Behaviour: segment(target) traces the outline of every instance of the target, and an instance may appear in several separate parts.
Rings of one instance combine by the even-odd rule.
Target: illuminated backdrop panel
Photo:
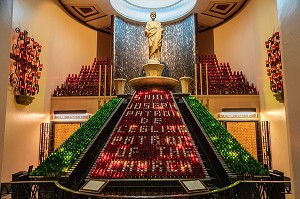
[[[113,56],[114,78],[125,78],[127,82],[131,79],[142,76],[143,65],[147,64],[148,58],[148,41],[144,34],[145,24],[137,24],[126,21],[116,16],[113,16]],[[170,77],[177,79],[184,76],[188,76],[194,78],[194,65],[196,62],[196,29],[197,19],[195,14],[194,14],[176,23],[162,24],[162,25],[165,30],[163,40],[161,56],[161,61],[166,63],[169,69]],[[125,93],[133,93],[133,90],[129,88],[128,83],[125,86]],[[194,89],[194,84],[191,84],[192,93]],[[179,93],[179,87],[174,91]]]

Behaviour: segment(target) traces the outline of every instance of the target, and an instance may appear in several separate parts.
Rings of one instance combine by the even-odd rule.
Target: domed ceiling
[[[150,20],[150,11],[155,10],[157,14],[157,18],[156,19],[162,22],[172,22],[179,20],[192,13],[197,13],[198,23],[198,32],[203,32],[219,25],[230,19],[232,17],[236,15],[246,4],[248,0],[221,0],[217,1],[207,0],[58,0],[66,11],[77,20],[93,29],[110,34],[111,30],[111,15],[117,15],[136,23],[144,23]]]

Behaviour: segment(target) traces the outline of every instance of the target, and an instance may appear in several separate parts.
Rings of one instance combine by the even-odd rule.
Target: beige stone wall
[[[295,0],[293,1],[277,0],[277,4],[280,28],[282,57],[284,79],[286,117],[287,119],[287,132],[290,153],[289,153],[291,169],[292,188],[293,198],[300,198],[300,173],[299,169],[300,165],[300,133],[299,135],[300,123],[299,121],[300,117],[300,110],[299,99],[300,95],[299,90],[299,79],[300,69],[299,65],[300,37],[299,38],[300,30],[300,25],[299,21],[300,17],[300,11],[299,13],[300,6],[299,1]],[[281,139],[278,142],[278,148],[282,148]],[[281,161],[285,163],[287,162]]]
[[[7,96],[8,74],[9,56],[10,48],[11,29],[12,21],[12,1],[10,0],[4,0],[0,1],[0,31],[1,35],[0,40],[0,47],[1,51],[0,56],[0,100],[0,154],[0,181],[1,183],[2,175],[2,169],[3,159],[4,141],[5,135],[6,107]]]
[[[290,176],[290,164],[288,150],[286,118],[286,113],[284,104],[277,102],[270,89],[269,78],[266,72],[265,61],[267,57],[265,42],[275,31],[279,31],[279,26],[276,0],[250,0],[244,9],[240,11],[238,15],[221,26],[214,29],[214,36],[215,52],[218,58],[219,62],[229,62],[231,66],[232,70],[243,71],[249,81],[257,86],[260,95],[260,109],[261,121],[270,121],[271,147],[273,169],[281,170],[288,176]],[[283,43],[285,43],[284,38],[281,37]]]
[[[38,163],[39,154],[40,123],[50,121],[50,104],[51,94],[56,86],[61,84],[69,73],[78,73],[82,65],[87,65],[92,64],[97,50],[97,32],[79,23],[66,13],[61,6],[58,1],[50,0],[13,0],[13,7],[12,32],[14,28],[18,27],[22,30],[27,30],[31,36],[35,38],[42,46],[41,61],[44,65],[40,81],[40,93],[36,95],[33,103],[28,106],[19,105],[15,103],[14,96],[8,88],[7,77],[0,78],[4,81],[1,85],[5,85],[4,89],[1,88],[1,92],[5,91],[7,96],[7,103],[3,104],[6,110],[5,135],[3,145],[3,159],[1,181],[10,181],[12,174],[22,170],[27,170],[29,165],[36,167]],[[8,65],[1,65],[1,74],[8,71],[9,66]],[[6,102],[2,99],[1,103]]]

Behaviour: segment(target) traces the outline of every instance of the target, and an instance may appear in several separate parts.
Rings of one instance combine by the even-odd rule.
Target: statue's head
[[[156,12],[154,11],[153,10],[150,14],[151,19],[154,20],[156,17]]]

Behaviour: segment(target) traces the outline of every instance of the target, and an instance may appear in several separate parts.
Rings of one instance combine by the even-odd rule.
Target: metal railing
[[[16,181],[12,182],[1,183],[1,198],[22,199],[84,199],[107,198],[187,198],[210,199],[275,199],[284,199],[287,194],[291,194],[291,181],[238,181],[226,187],[207,192],[193,193],[187,193],[160,195],[133,195],[135,196],[124,194],[114,194],[106,195],[102,193],[95,194],[72,190],[64,186],[57,181]]]

